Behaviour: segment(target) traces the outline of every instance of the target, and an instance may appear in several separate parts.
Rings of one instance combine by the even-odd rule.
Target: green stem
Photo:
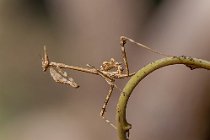
[[[124,88],[119,98],[118,104],[117,105],[117,109],[116,116],[117,126],[118,136],[120,140],[128,140],[129,134],[129,129],[131,129],[131,124],[128,123],[126,119],[126,107],[130,96],[135,87],[137,86],[139,82],[149,74],[154,71],[162,67],[163,67],[176,64],[183,64],[190,68],[191,70],[197,68],[203,68],[209,70],[210,70],[210,62],[205,60],[194,58],[184,56],[180,56],[180,57],[175,56],[173,57],[168,57],[160,59],[147,65],[138,71],[128,82]]]

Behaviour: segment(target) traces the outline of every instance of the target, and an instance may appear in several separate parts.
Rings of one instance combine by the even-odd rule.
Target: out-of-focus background
[[[43,46],[46,45],[51,60],[77,66],[84,66],[88,63],[99,67],[104,60],[108,60],[113,57],[122,62],[119,41],[119,36],[125,35],[152,48],[162,52],[174,55],[185,55],[210,60],[210,1],[206,0],[199,1],[195,0],[188,1],[174,0],[124,0],[120,1],[106,0],[91,0],[87,1],[81,0],[62,1],[58,0],[0,0],[0,126],[0,140],[99,140],[117,139],[116,131],[98,116],[109,87],[106,82],[100,77],[79,72],[69,71],[71,76],[82,86],[77,89],[55,83],[48,74],[41,71],[41,58],[43,51]],[[177,65],[161,69],[150,75],[140,83],[129,100],[128,109],[128,121],[133,124],[130,134],[130,139],[134,140],[208,140],[210,128],[210,74],[208,70],[198,69],[192,71],[181,65]],[[150,62],[163,57],[128,43],[127,52],[131,72],[136,71]],[[107,109],[107,118],[114,122],[115,118],[115,109],[120,91],[115,90]],[[115,82],[122,89],[128,79]]]

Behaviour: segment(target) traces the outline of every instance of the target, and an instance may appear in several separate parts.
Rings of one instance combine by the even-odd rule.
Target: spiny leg
[[[105,99],[103,106],[101,110],[100,115],[101,116],[103,117],[106,111],[106,108],[108,103],[113,91],[114,87],[114,85],[110,85],[110,88],[108,93]]]
[[[112,79],[99,70],[97,69],[93,66],[89,64],[87,64],[87,66],[96,70],[100,76],[104,78],[106,82],[110,85],[110,88],[108,93],[105,99],[104,103],[100,112],[100,116],[104,119],[106,123],[110,124],[114,129],[118,129],[117,128],[112,122],[107,119],[106,119],[104,115],[105,115],[107,105],[111,96],[113,92],[114,87],[115,87],[117,86],[113,83],[114,79]]]
[[[112,82],[112,84],[110,84],[110,81],[108,81],[105,79],[110,86],[109,92],[108,93],[105,99],[103,106],[101,110],[100,115],[105,121],[107,123],[113,127],[114,129],[118,129],[117,128],[112,122],[105,118],[106,109],[109,101],[113,92],[114,87],[115,88],[119,90],[120,92],[124,92],[118,87],[117,86],[117,85]]]
[[[100,115],[106,122],[107,123],[111,125],[114,129],[118,129],[117,128],[112,122],[107,119],[106,119],[104,115],[105,115],[107,105],[111,96],[113,92],[114,86],[115,88],[114,84],[111,84],[110,87],[109,91],[105,99],[103,106],[101,110]]]
[[[125,73],[126,73],[128,77],[129,73],[129,70],[127,57],[125,49],[125,46],[123,45],[125,45],[127,40],[125,40],[127,39],[123,37],[125,36],[121,36],[120,39],[121,50],[124,64],[125,64],[126,69]]]

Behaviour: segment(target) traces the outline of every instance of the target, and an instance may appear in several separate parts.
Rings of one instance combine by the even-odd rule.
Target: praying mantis
[[[76,83],[72,77],[70,77],[64,69],[74,70],[91,74],[93,74],[101,76],[107,82],[109,86],[109,90],[104,102],[104,103],[100,112],[100,116],[108,123],[113,127],[117,129],[115,125],[105,118],[106,107],[107,107],[109,101],[111,96],[114,89],[115,88],[120,90],[115,83],[114,83],[116,79],[121,79],[130,77],[134,75],[136,73],[130,73],[129,70],[127,57],[125,47],[125,45],[128,41],[146,49],[154,53],[159,54],[165,56],[169,56],[169,55],[162,53],[159,52],[154,50],[127,37],[121,35],[120,39],[120,43],[123,62],[123,63],[117,61],[113,58],[112,58],[108,61],[104,61],[100,67],[101,68],[96,68],[93,66],[87,63],[87,67],[83,68],[84,67],[73,66],[67,65],[63,63],[51,62],[48,56],[46,46],[44,46],[44,54],[42,60],[42,67],[44,72],[48,70],[49,69],[51,77],[53,78],[55,82],[68,85],[74,88],[79,88],[80,86]],[[125,72],[123,67],[123,66],[125,66]]]

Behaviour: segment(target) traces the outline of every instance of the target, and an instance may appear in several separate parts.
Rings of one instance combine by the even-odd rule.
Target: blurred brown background
[[[0,0],[0,62],[1,66],[0,73],[0,140],[102,140],[117,139],[116,131],[98,116],[105,97],[108,91],[108,86],[102,78],[84,73],[69,71],[73,78],[80,84],[80,88],[76,89],[55,83],[48,74],[41,71],[41,60],[43,45],[47,45],[50,58],[57,62],[63,62],[71,65],[84,66],[88,63],[99,67],[103,61],[113,57],[122,62],[119,41],[119,36],[125,35],[149,46],[159,51],[175,55],[185,55],[210,60],[210,1],[206,0],[199,1],[195,0],[188,1],[174,0],[133,0],[129,1],[97,0],[84,1],[80,0],[63,1],[57,0]],[[210,116],[209,112],[210,98],[210,74],[208,70],[197,69],[192,71],[181,65],[177,65],[161,69],[150,75],[139,84],[130,99],[128,107],[128,121],[133,124],[130,139],[141,140],[210,140],[209,134]],[[134,45],[128,44],[127,51],[130,70],[135,71],[152,61],[162,57]],[[108,107],[107,115],[110,120],[114,121],[116,105],[120,92],[116,89]],[[128,79],[123,81],[117,81],[117,85],[122,89]]]

